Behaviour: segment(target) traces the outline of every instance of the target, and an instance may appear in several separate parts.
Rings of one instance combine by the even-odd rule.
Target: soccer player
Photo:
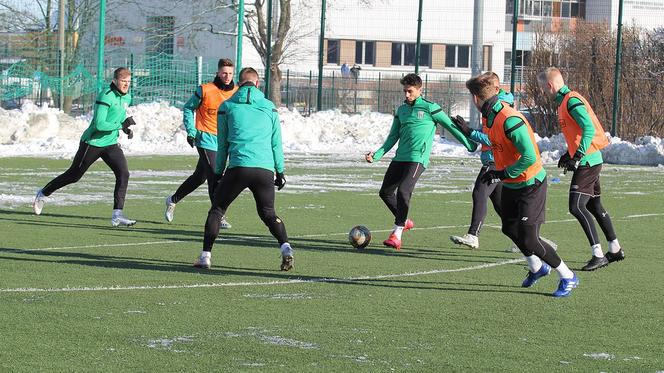
[[[381,198],[395,217],[394,227],[392,233],[383,243],[387,246],[400,250],[402,233],[414,227],[413,221],[408,219],[409,203],[415,184],[428,165],[437,123],[442,125],[471,152],[476,149],[476,144],[469,142],[466,138],[454,125],[438,104],[428,101],[422,97],[422,79],[416,74],[411,73],[403,77],[400,82],[403,87],[405,98],[404,104],[399,107],[394,117],[390,132],[383,145],[374,152],[370,152],[365,155],[365,160],[371,163],[379,160],[399,141],[396,153],[386,172],[379,194]]]
[[[234,65],[230,59],[219,59],[218,64],[218,71],[213,81],[199,86],[185,105],[183,111],[183,120],[187,133],[187,141],[191,147],[196,147],[199,155],[199,159],[193,174],[186,179],[174,193],[166,198],[165,218],[169,222],[173,221],[176,204],[201,185],[207,180],[209,197],[212,202],[215,184],[215,176],[214,171],[216,159],[217,143],[217,115],[220,105],[237,91],[233,81]],[[219,226],[223,229],[229,229],[231,226],[223,216]]]
[[[118,68],[114,72],[110,87],[100,92],[96,98],[93,118],[89,126],[82,134],[79,147],[70,167],[62,174],[51,181],[43,188],[38,191],[33,203],[33,210],[36,215],[40,215],[47,197],[60,188],[78,181],[95,161],[100,158],[111,168],[115,176],[114,203],[111,221],[112,226],[132,226],[137,222],[124,216],[123,211],[129,176],[127,162],[122,150],[118,144],[119,131],[122,130],[130,139],[134,136],[132,131],[129,127],[135,124],[133,117],[126,117],[126,109],[132,100],[129,91],[131,80],[131,74],[128,68]]]
[[[486,120],[486,127],[494,157],[496,170],[487,170],[480,180],[486,184],[490,184],[502,181],[501,212],[502,230],[519,248],[526,258],[529,270],[526,278],[522,283],[522,287],[531,287],[542,277],[548,275],[552,268],[556,270],[560,278],[559,286],[552,296],[561,297],[570,295],[573,288],[578,286],[579,280],[561,259],[553,247],[539,238],[539,230],[545,219],[546,188],[547,190],[546,172],[543,168],[533,130],[523,115],[499,99],[491,78],[485,75],[479,75],[467,81],[466,86],[472,95],[476,106]]]
[[[284,223],[276,214],[274,207],[275,195],[275,186],[280,190],[285,186],[284,163],[279,116],[274,104],[266,98],[258,88],[259,77],[257,72],[251,67],[241,69],[239,86],[237,93],[221,105],[218,115],[218,146],[215,173],[219,178],[213,197],[212,206],[209,211],[205,227],[203,250],[193,266],[200,268],[209,268],[211,264],[211,252],[214,242],[218,235],[220,218],[224,215],[230,205],[244,189],[249,188],[254,197],[258,214],[280,245],[282,261],[280,267],[282,271],[290,271],[294,265],[293,251],[289,243]]]
[[[592,257],[582,270],[591,271],[605,266],[612,262],[623,260],[625,255],[619,243],[609,215],[602,205],[600,199],[600,173],[603,161],[602,155],[599,150],[609,144],[602,126],[588,101],[577,92],[570,90],[565,84],[560,70],[553,66],[538,74],[538,82],[543,91],[558,103],[558,120],[567,144],[567,150],[560,158],[557,166],[573,172],[569,193],[569,211],[579,222],[588,239],[592,253]],[[607,253],[603,253],[598,235],[592,217],[596,219],[608,242],[609,249]]]
[[[466,137],[475,142],[481,144],[481,151],[480,158],[482,166],[475,180],[472,196],[473,204],[471,219],[471,223],[466,234],[462,236],[453,235],[449,238],[456,244],[464,245],[472,249],[479,249],[479,233],[487,213],[487,200],[490,199],[497,214],[501,216],[500,204],[502,187],[500,183],[495,183],[488,185],[480,181],[481,177],[489,170],[495,170],[495,165],[488,135],[482,130],[476,130],[470,127],[462,117],[458,116],[452,120]],[[497,74],[493,72],[487,72],[486,75],[490,77],[499,100],[511,106],[514,106],[514,98],[512,94],[505,91],[500,87],[499,78]],[[486,118],[482,117],[483,130],[486,126]]]

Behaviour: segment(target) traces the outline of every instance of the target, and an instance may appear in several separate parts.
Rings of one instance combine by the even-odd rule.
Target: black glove
[[[128,130],[130,126],[135,125],[136,123],[131,116],[129,117],[127,117],[122,123],[122,128],[123,132],[127,133],[127,129]]]
[[[134,138],[133,137],[133,131],[131,129],[127,128],[126,131],[124,128],[123,131],[126,135],[127,133],[127,138],[130,139]]]
[[[558,162],[557,167],[560,168],[564,168],[567,163],[571,158],[568,151],[565,151],[561,156]]]
[[[455,123],[458,128],[465,136],[470,137],[471,134],[473,130],[468,124],[461,116],[457,115],[457,116],[450,119]]]
[[[285,186],[286,182],[286,181],[285,177],[283,173],[278,172],[277,171],[276,176],[274,183],[278,190],[280,190]]]
[[[193,148],[195,145],[195,137],[189,136],[187,136],[187,143]]]
[[[565,162],[564,167],[565,170],[574,172],[575,171],[576,171],[579,166],[581,158],[583,157],[583,153],[579,152],[581,151],[576,151],[573,157],[570,158]]]
[[[488,170],[488,171],[484,173],[481,177],[481,182],[486,183],[484,184],[490,185],[496,183],[497,183],[508,177],[505,170]]]

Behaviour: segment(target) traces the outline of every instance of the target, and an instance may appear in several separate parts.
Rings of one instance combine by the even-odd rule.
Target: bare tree
[[[315,30],[301,27],[291,29],[292,15],[292,7],[291,0],[275,0],[273,4],[277,6],[277,11],[272,14],[272,31],[271,62],[269,68],[267,64],[267,24],[267,0],[256,0],[245,14],[246,22],[247,36],[262,60],[264,66],[270,70],[270,97],[278,107],[281,103],[281,89],[282,71],[280,67],[285,61],[296,56],[297,50],[292,47],[296,40],[311,35]]]
[[[9,47],[12,57],[21,59],[28,69],[39,71],[52,77],[57,77],[59,69],[59,47],[57,41],[57,31],[63,30],[65,34],[64,67],[65,75],[69,74],[79,62],[81,49],[79,43],[98,11],[98,1],[88,0],[66,0],[64,25],[58,25],[57,9],[58,0],[34,0],[30,2],[18,2],[10,0],[0,0],[0,28],[14,33],[14,37],[9,43]],[[67,111],[71,109],[73,98],[65,96],[63,111]],[[70,96],[72,90],[67,81],[58,82],[65,87],[64,91],[66,95]]]
[[[199,0],[194,8],[190,0],[159,1],[155,0],[113,0],[114,4],[118,11],[110,10],[107,14],[107,22],[111,28],[118,30],[128,30],[149,35],[148,44],[155,45],[163,43],[172,43],[172,39],[177,36],[182,37],[194,48],[203,47],[210,47],[197,45],[196,37],[202,33],[208,33],[223,36],[236,36],[235,22],[228,22],[228,29],[224,29],[224,20],[219,17],[230,14],[237,14],[234,5],[229,0]],[[144,20],[146,16],[155,15],[175,15],[179,16],[177,21],[172,25],[172,29],[164,28],[154,28],[154,25],[146,24]],[[130,9],[130,15],[127,14],[127,9]]]
[[[612,123],[616,36],[606,24],[579,23],[575,29],[556,33],[547,33],[540,30],[537,34],[532,52],[532,64],[526,72],[525,103],[534,115],[536,131],[549,135],[560,131],[557,122],[557,105],[540,91],[536,77],[537,73],[550,66],[557,66],[562,70],[567,84],[574,90],[578,91],[589,100],[605,130],[610,130]],[[664,102],[664,90],[660,89],[664,74],[664,39],[662,30],[648,31],[633,26],[623,28],[622,66],[620,80],[620,96],[619,117],[617,123],[617,132],[620,136],[631,140],[644,135],[664,136],[664,115],[659,108]]]

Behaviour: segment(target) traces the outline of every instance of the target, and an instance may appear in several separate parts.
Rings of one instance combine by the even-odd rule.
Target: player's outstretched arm
[[[432,117],[435,123],[439,124],[449,132],[470,152],[474,152],[477,148],[477,143],[471,141],[457,128],[449,117],[443,112],[441,107],[437,104],[432,104],[430,109]]]
[[[372,153],[372,162],[380,160],[385,153],[389,152],[390,149],[395,145],[399,138],[399,134],[401,125],[397,114],[393,119],[392,125],[389,133],[383,145],[378,149]]]
[[[228,125],[227,121],[225,107],[223,103],[218,112],[217,127],[217,137],[218,147],[216,157],[216,163],[214,172],[218,175],[222,175],[226,167],[226,163],[228,155]]]
[[[272,134],[271,141],[273,156],[275,164],[274,166],[276,173],[283,175],[285,166],[283,148],[282,144],[281,129],[280,121],[277,109],[273,107],[272,112]]]

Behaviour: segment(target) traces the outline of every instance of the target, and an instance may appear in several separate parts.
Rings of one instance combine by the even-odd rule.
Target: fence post
[[[618,26],[617,33],[616,56],[615,64],[614,79],[613,105],[611,135],[613,136],[617,136],[617,119],[620,102],[619,89],[621,67],[622,53],[622,28],[623,6],[623,0],[619,0],[619,5]]]
[[[103,87],[104,77],[104,57],[105,35],[105,20],[106,4],[106,0],[101,0],[99,10],[99,29],[98,33],[97,58],[97,93],[99,93]]]
[[[335,108],[336,107],[335,92],[335,71],[332,71],[332,84],[331,88],[332,102],[331,108]]]
[[[326,0],[322,0],[321,7],[320,32],[319,36],[318,73],[317,107],[318,112],[322,110],[322,94],[323,62],[324,50],[325,30]]]
[[[378,75],[378,104],[377,111],[380,112],[381,96],[381,73],[379,70]]]
[[[518,0],[513,0],[513,5],[514,9],[512,19],[512,37],[511,60],[510,87],[510,92],[514,92],[515,84],[516,59],[516,49],[518,26],[518,11],[519,13],[518,4]]]
[[[289,69],[287,69],[286,84],[286,105],[287,109],[290,109],[289,104]]]
[[[452,97],[451,99],[452,94],[451,79],[451,75],[448,75],[448,99],[447,101],[448,105],[447,112],[448,114],[451,113],[451,107]]]
[[[308,94],[308,98],[307,102],[308,110],[308,115],[312,114],[311,113],[311,99],[312,79],[312,73],[311,69],[309,75]]]
[[[358,75],[355,76],[354,94],[354,113],[357,113],[357,91]]]
[[[133,76],[134,74],[134,57],[133,53],[130,53],[130,63],[129,61],[130,71]],[[133,91],[131,97],[130,105],[131,107],[134,103],[134,97]],[[135,81],[132,81],[132,86],[133,84],[132,91],[136,88],[133,87],[136,87]]]
[[[196,67],[197,79],[197,86],[202,84],[202,56],[197,56],[196,59],[197,63]]]

